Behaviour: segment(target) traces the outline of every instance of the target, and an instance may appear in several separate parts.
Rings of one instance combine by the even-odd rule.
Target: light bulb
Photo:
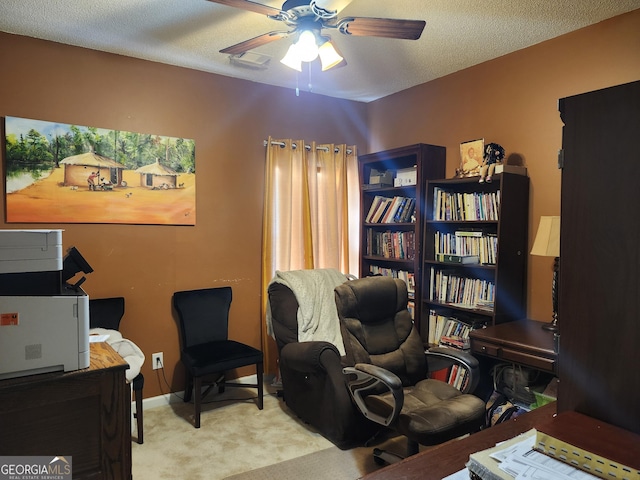
[[[316,59],[318,55],[318,48],[315,36],[313,32],[309,30],[304,30],[300,35],[298,42],[296,43],[300,60],[306,62],[310,62]]]

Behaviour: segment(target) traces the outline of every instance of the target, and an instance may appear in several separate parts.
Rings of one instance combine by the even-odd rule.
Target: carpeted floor
[[[274,389],[270,388],[264,399],[264,409],[260,412],[255,403],[255,389],[228,388],[222,395],[211,395],[207,398],[210,402],[203,406],[200,430],[193,427],[193,404],[186,404],[180,401],[169,405],[144,410],[145,441],[143,445],[132,443],[133,478],[137,480],[167,480],[172,479],[209,480],[232,478],[236,480],[303,480],[310,477],[316,480],[354,480],[378,468],[371,457],[372,447],[364,447],[343,451],[294,417],[281,399],[276,397]],[[388,440],[393,450],[402,453],[404,446],[403,438]],[[229,401],[229,399],[245,398],[240,401]]]
[[[356,480],[373,469],[377,468],[368,454],[360,449],[343,451],[334,446],[320,451],[305,455],[272,465],[231,476],[224,480],[299,480],[303,479],[324,480]],[[367,449],[369,453],[372,449]]]

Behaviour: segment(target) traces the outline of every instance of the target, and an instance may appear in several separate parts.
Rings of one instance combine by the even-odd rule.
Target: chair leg
[[[193,378],[189,372],[187,372],[186,377],[186,383],[184,393],[184,397],[183,401],[185,402],[189,402],[191,398],[192,394],[193,384]]]
[[[134,394],[136,406],[136,414],[135,414],[137,422],[137,441],[139,444],[143,444],[143,407],[142,403],[143,399],[142,389],[134,391]]]
[[[201,401],[202,399],[201,391],[202,383],[202,377],[194,377],[194,395],[195,413],[195,417],[194,421],[195,425],[195,428],[200,428]]]
[[[257,377],[258,400],[257,402],[259,410],[263,410],[263,389],[264,385],[263,374],[263,363],[259,363],[256,365]]]

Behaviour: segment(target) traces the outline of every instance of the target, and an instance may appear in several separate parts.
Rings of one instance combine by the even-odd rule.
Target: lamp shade
[[[339,64],[343,61],[343,57],[338,53],[333,45],[330,41],[327,41],[319,47],[318,53],[321,61],[322,71],[325,71]]]
[[[281,64],[282,63],[290,68],[291,68],[300,72],[302,71],[302,62],[298,53],[298,49],[297,44],[292,44],[285,55],[281,60]]]
[[[560,257],[560,216],[541,216],[538,229],[531,252],[531,255],[554,257]]]

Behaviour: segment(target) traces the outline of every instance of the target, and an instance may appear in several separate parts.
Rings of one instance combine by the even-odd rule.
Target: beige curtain
[[[357,156],[356,146],[318,144],[302,140],[274,139],[269,137],[266,147],[265,187],[263,222],[262,265],[263,319],[263,349],[265,356],[265,372],[275,374],[277,353],[274,341],[267,335],[265,316],[268,285],[277,270],[290,270],[320,268],[335,268],[345,273],[358,274],[358,243],[359,191]]]

